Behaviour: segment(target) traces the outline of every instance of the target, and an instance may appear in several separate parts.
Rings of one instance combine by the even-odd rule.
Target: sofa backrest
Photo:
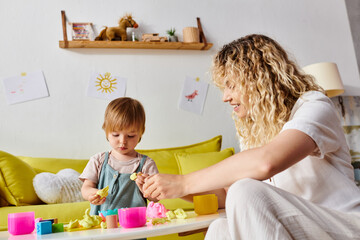
[[[186,153],[190,154],[203,153],[218,152],[221,150],[222,136],[220,135],[211,139],[201,142],[195,144],[178,147],[158,149],[138,150],[137,151],[148,156],[154,160],[158,168],[160,173],[176,174],[180,174],[178,164],[174,155],[181,153]],[[29,176],[33,178],[35,173],[48,172],[56,174],[58,172],[62,169],[69,168],[73,169],[81,173],[85,167],[89,159],[74,159],[52,158],[41,158],[22,156],[18,156],[17,159],[21,159],[24,164],[29,165],[29,170],[33,171]],[[178,208],[189,209],[193,208],[193,204],[180,199],[167,199],[160,201],[169,209],[173,209]],[[1,193],[7,191],[8,187],[6,184],[6,176],[3,176],[4,181],[0,181],[5,183],[0,185],[0,204],[3,206],[10,205],[21,205],[18,200],[10,202],[8,196]],[[10,187],[13,189],[19,189],[23,184],[22,182],[15,183]],[[4,151],[4,164],[6,164],[6,155]],[[32,202],[23,202],[26,204],[32,204]],[[15,199],[19,199],[25,196],[20,196]]]
[[[220,151],[222,142],[222,136],[220,135],[206,141],[200,142],[195,144],[178,147],[158,149],[140,150],[136,150],[140,153],[148,156],[154,160],[157,166],[160,173],[175,174],[180,174],[177,162],[174,154],[183,153],[197,153],[216,152]]]
[[[55,174],[59,171],[66,168],[70,168],[75,170],[81,174],[86,165],[89,159],[73,159],[51,158],[40,158],[34,157],[18,156],[18,158],[19,158],[30,165],[37,173],[46,172],[55,173]]]

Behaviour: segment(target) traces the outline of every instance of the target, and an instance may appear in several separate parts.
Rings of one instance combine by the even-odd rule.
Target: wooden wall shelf
[[[117,48],[140,49],[164,49],[187,50],[208,50],[214,45],[211,43],[195,43],[173,42],[148,42],[116,41],[67,41],[67,47],[65,41],[59,41],[59,47],[62,48]]]
[[[62,48],[109,48],[145,49],[164,49],[187,50],[208,50],[214,45],[207,42],[201,26],[200,18],[197,18],[197,22],[199,30],[200,36],[200,43],[195,43],[173,42],[148,42],[116,41],[69,41],[67,37],[66,20],[66,15],[64,10],[62,10],[61,13],[63,33],[63,41],[59,41],[59,47]]]

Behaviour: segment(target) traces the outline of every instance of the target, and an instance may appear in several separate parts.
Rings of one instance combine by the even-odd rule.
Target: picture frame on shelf
[[[75,23],[71,23],[72,35],[72,40],[75,41],[92,41],[94,38],[94,33],[92,23],[88,22],[73,22]]]

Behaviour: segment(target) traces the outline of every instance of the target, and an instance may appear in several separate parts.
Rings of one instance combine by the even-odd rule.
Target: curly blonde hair
[[[214,83],[222,90],[229,86],[233,87],[233,90],[244,96],[248,97],[249,101],[244,104],[248,112],[246,118],[238,119],[234,113],[233,117],[238,134],[241,139],[242,148],[245,149],[261,146],[267,143],[279,133],[283,126],[288,120],[292,109],[295,103],[301,95],[308,91],[319,91],[324,93],[324,90],[317,84],[312,76],[306,74],[299,68],[295,62],[290,60],[285,50],[275,40],[263,35],[253,34],[241,38],[223,46],[214,58],[212,69],[212,75]]]

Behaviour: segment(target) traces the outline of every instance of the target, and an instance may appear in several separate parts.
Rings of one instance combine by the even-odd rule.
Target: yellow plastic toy
[[[87,210],[86,208],[85,214],[83,217],[83,219],[79,220],[77,219],[73,221],[71,220],[65,229],[67,230],[65,231],[77,231],[84,230],[92,228],[99,228],[102,221],[102,219],[100,216],[96,215],[90,215],[90,208],[88,208]]]
[[[166,214],[168,220],[175,219],[176,217],[176,216],[173,211],[167,211]]]
[[[137,173],[135,172],[130,175],[130,179],[134,181],[137,179]]]
[[[106,229],[107,227],[106,222],[101,222],[101,224],[100,225],[102,229]]]
[[[163,224],[167,222],[168,222],[170,221],[166,218],[155,218],[148,220],[150,221],[152,225],[156,225]]]
[[[89,215],[90,209],[89,207],[85,212],[85,214],[82,220],[79,220],[79,224],[84,227],[87,228],[89,228],[100,225],[102,218],[100,216],[96,215]]]
[[[106,186],[106,187],[102,189],[97,191],[97,196],[98,194],[101,198],[101,199],[108,196],[108,194],[109,186]]]
[[[175,210],[174,213],[177,219],[183,219],[187,218],[187,214],[186,213],[183,209],[179,208]]]
[[[67,227],[69,229],[78,228],[79,227],[79,223],[78,219],[74,220],[75,221],[72,220],[70,221]]]
[[[216,195],[214,194],[207,194],[205,195],[198,195],[193,197],[194,208],[195,212],[196,213],[200,215],[212,214],[217,212],[218,208],[218,200]]]

